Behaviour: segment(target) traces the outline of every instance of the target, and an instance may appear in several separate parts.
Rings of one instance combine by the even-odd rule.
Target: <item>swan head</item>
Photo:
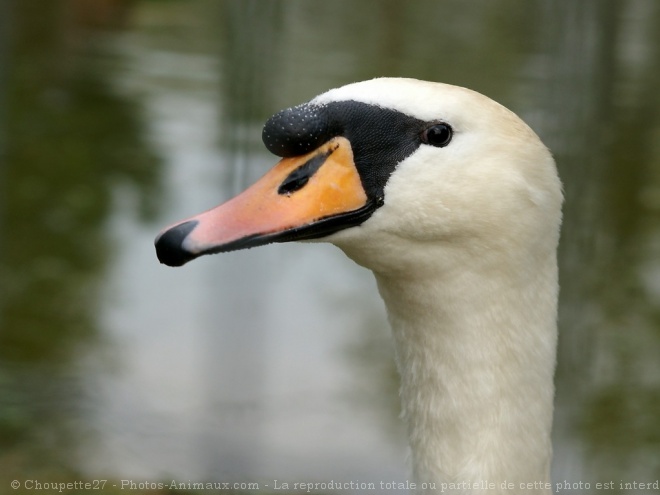
[[[562,190],[552,156],[533,131],[511,111],[479,93],[460,87],[411,79],[379,78],[333,89],[304,104],[278,112],[264,126],[263,139],[267,149],[283,158],[270,172],[243,193],[220,206],[167,228],[155,240],[160,262],[176,267],[202,255],[253,247],[274,242],[320,239],[336,244],[359,263],[380,273],[410,268],[409,264],[424,264],[427,258],[443,258],[449,252],[471,253],[475,258],[486,252],[507,253],[515,258],[520,250],[538,253],[542,250],[555,252],[561,215]]]

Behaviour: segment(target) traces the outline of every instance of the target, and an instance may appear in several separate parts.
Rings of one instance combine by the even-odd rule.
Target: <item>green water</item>
[[[561,299],[553,481],[568,482],[572,493],[600,492],[595,483],[612,483],[609,493],[649,493],[619,484],[656,481],[660,475],[660,29],[660,3],[653,0],[551,1],[319,1],[105,0],[100,2],[5,0],[0,11],[0,494],[15,480],[63,481],[100,478],[119,480],[255,481],[273,490],[273,481],[406,479],[405,438],[398,417],[397,385],[384,311],[370,276],[328,245],[283,245],[202,260],[177,271],[158,265],[151,241],[160,227],[218,203],[245,187],[275,162],[260,142],[261,125],[271,114],[341,84],[383,75],[414,77],[468,86],[509,106],[529,122],[555,154],[566,195],[560,255]]]

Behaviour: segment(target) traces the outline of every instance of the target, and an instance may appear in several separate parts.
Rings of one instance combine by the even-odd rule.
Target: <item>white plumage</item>
[[[352,99],[389,107],[425,120],[439,119],[450,124],[454,130],[453,142],[445,148],[423,147],[398,165],[385,187],[385,204],[359,227],[345,230],[327,238],[360,264],[374,271],[393,331],[397,364],[401,377],[401,403],[409,437],[413,471],[418,482],[494,482],[498,494],[503,481],[514,482],[515,489],[504,489],[502,493],[550,493],[550,490],[527,490],[527,483],[549,482],[556,340],[556,309],[558,290],[556,251],[561,220],[562,189],[551,154],[531,129],[509,110],[476,92],[454,86],[403,79],[382,79],[348,85],[315,98],[317,102]]]

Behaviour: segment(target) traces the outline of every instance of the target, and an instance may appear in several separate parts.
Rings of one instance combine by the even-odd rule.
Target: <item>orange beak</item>
[[[365,192],[355,163],[350,143],[346,138],[336,137],[305,156],[282,159],[256,183],[234,198],[219,206],[169,227],[160,233],[155,242],[158,259],[168,266],[179,266],[201,255],[243,249],[271,243],[322,237],[351,226],[358,225],[368,218],[375,208]]]

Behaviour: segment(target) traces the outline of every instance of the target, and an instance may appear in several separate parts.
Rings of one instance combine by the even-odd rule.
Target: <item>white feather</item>
[[[322,94],[313,101],[318,104],[341,100],[355,100],[390,108],[427,121],[441,120],[453,126],[453,141],[443,149],[424,145],[396,167],[385,188],[385,204],[360,226],[344,230],[328,238],[354,260],[373,271],[386,306],[393,331],[401,386],[402,415],[407,425],[413,470],[417,483],[448,484],[444,493],[552,493],[542,485],[549,482],[554,368],[557,330],[556,319],[558,286],[556,254],[561,220],[562,190],[553,159],[534,132],[509,110],[476,92],[449,85],[405,79],[382,78],[345,86]],[[493,483],[495,490],[474,489],[474,483]],[[536,483],[544,489],[529,490],[527,483]]]

